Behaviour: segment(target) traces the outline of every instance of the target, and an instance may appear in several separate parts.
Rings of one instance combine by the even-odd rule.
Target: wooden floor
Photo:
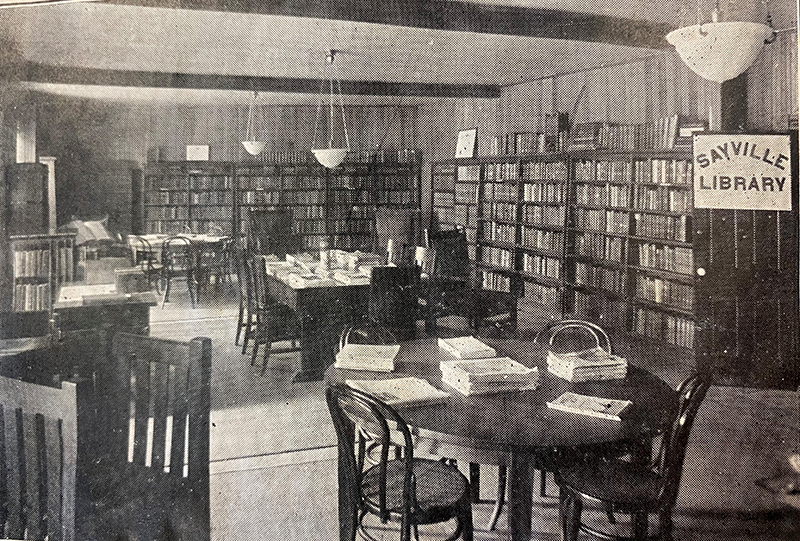
[[[321,382],[290,383],[300,359],[294,353],[272,358],[264,376],[234,344],[236,307],[235,297],[223,295],[203,300],[198,308],[191,309],[188,299],[176,294],[164,308],[152,308],[152,334],[171,338],[211,337],[214,347],[212,387],[212,537],[215,541],[251,539],[310,540],[314,539],[335,540],[338,536],[336,500],[335,438],[325,405]],[[698,416],[689,446],[676,517],[676,539],[701,541],[744,540],[793,541],[800,539],[800,515],[781,509],[752,481],[785,470],[787,454],[800,449],[800,411],[797,394],[713,386]],[[649,369],[675,386],[692,367],[693,360],[680,352],[646,343],[615,341],[617,352],[638,363],[644,358]],[[535,499],[534,520],[535,539],[556,540],[556,488],[550,484],[547,497]],[[475,505],[476,540],[508,539],[505,517],[501,517],[497,531],[487,533],[485,526],[492,507],[489,502]],[[495,473],[491,467],[482,467],[482,497],[494,498]],[[372,531],[387,539],[397,539],[396,531],[379,525]],[[420,531],[423,539],[442,538],[441,531]]]

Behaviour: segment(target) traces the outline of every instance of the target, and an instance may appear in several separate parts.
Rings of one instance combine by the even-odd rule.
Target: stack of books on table
[[[539,380],[538,368],[529,368],[507,357],[490,358],[466,360],[440,361],[440,366],[443,381],[465,395],[487,394],[534,389],[538,386]]]
[[[439,347],[459,359],[475,359],[496,357],[497,353],[495,349],[491,347],[472,336],[463,336],[465,337],[445,338],[439,338],[438,343]]]
[[[286,275],[286,282],[291,288],[300,289],[316,287],[325,287],[337,285],[336,281],[331,278],[321,276],[321,275],[311,272],[307,272],[302,274],[293,273]]]
[[[621,415],[632,403],[628,400],[611,399],[579,394],[571,392],[565,392],[553,401],[546,403],[549,408],[577,414],[586,415],[599,418],[615,420],[621,420]]]
[[[346,380],[345,384],[352,388],[369,394],[391,406],[402,406],[406,407],[437,404],[446,401],[449,397],[449,393],[437,389],[427,381],[416,377],[403,377],[380,380]]]
[[[400,345],[378,345],[356,344],[346,344],[336,355],[335,366],[338,368],[347,369],[391,372],[395,366],[395,359],[400,348]]]
[[[611,354],[602,348],[598,347],[570,353],[555,353],[551,351],[547,355],[548,370],[555,375],[571,382],[579,382],[624,379],[627,374],[627,359]]]

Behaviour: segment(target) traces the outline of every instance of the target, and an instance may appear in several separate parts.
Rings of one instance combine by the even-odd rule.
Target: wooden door
[[[713,369],[717,383],[742,386],[794,390],[800,388],[800,364],[798,360],[798,323],[800,316],[798,301],[798,202],[797,131],[791,137],[791,151],[792,211],[759,210],[695,209],[693,215],[695,280],[695,310],[697,329],[695,344],[696,360],[699,369]]]

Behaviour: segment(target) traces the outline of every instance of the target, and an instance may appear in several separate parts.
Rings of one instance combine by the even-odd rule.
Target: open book
[[[463,336],[465,337],[445,338],[439,338],[438,341],[440,348],[448,352],[452,355],[460,359],[475,359],[496,357],[497,354],[495,349],[485,344],[473,336]]]
[[[437,389],[425,380],[413,377],[405,377],[379,380],[346,380],[345,383],[352,388],[369,394],[391,406],[403,406],[407,407],[414,406],[436,404],[446,401],[449,397],[448,393]]]
[[[601,418],[615,420],[621,420],[621,415],[632,403],[626,400],[611,399],[579,394],[570,392],[566,392],[552,401],[547,403],[547,406],[554,409]]]

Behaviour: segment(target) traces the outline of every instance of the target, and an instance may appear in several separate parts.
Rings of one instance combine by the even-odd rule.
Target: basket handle
[[[544,330],[550,332],[549,345],[552,346],[555,338],[558,334],[567,329],[573,328],[578,329],[582,329],[588,332],[595,340],[597,347],[605,349],[611,355],[611,342],[606,332],[599,326],[591,322],[580,320],[563,320]],[[539,335],[537,334],[535,341],[539,341]]]

